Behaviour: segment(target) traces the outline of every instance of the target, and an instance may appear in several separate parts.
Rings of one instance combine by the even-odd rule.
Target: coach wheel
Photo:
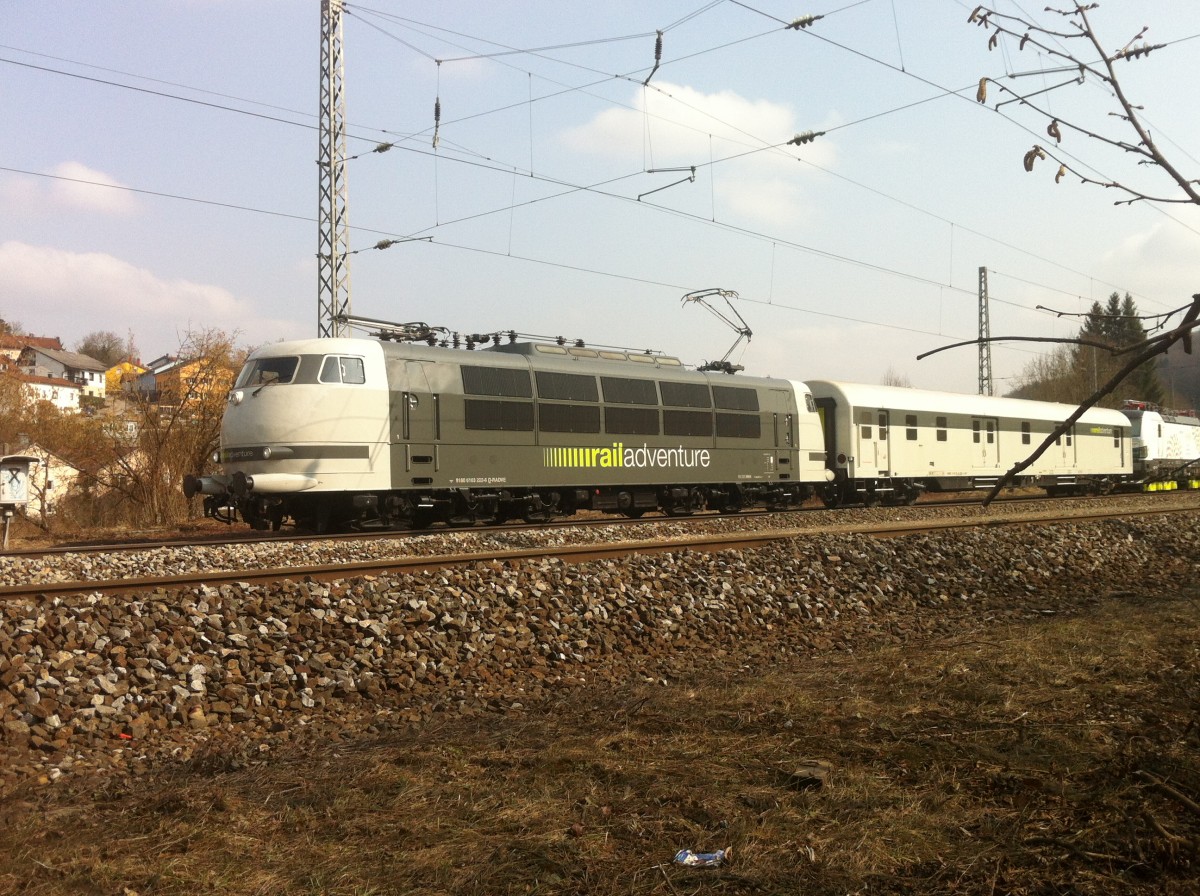
[[[630,508],[623,511],[622,512],[625,517],[632,519],[640,519],[645,513],[645,508]]]
[[[862,501],[864,506],[869,508],[879,506],[881,502],[880,496],[872,490],[868,490],[863,494]]]
[[[825,506],[830,509],[835,509],[841,507],[843,503],[842,487],[840,483],[832,483],[822,489],[820,496]]]

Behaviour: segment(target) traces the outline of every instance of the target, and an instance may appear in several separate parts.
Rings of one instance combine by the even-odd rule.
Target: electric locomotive
[[[435,522],[458,524],[519,518],[538,520],[590,510],[637,517],[651,510],[682,516],[706,509],[733,510],[745,506],[796,507],[831,480],[814,400],[804,383],[687,370],[673,357],[562,344],[514,341],[474,351],[371,339],[329,338],[278,343],[250,355],[228,396],[214,474],[187,477],[186,494],[204,493],[207,513],[230,522],[237,515],[256,528],[278,528],[287,521],[315,532],[360,528],[423,527]]]
[[[1122,409],[1132,425],[1134,468],[1135,479],[1147,490],[1153,491],[1200,488],[1200,420],[1194,411],[1178,411],[1161,408],[1148,402],[1127,399]]]

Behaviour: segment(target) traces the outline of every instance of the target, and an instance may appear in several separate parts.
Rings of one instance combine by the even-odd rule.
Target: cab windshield
[[[299,358],[294,356],[286,357],[270,357],[249,360],[243,367],[235,384],[235,388],[254,388],[277,383],[288,383],[293,380],[299,365]]]

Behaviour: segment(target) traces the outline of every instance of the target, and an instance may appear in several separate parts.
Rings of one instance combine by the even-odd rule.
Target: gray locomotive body
[[[231,391],[223,420],[217,474],[189,478],[185,490],[205,493],[208,511],[219,516],[239,515],[256,528],[278,527],[288,520],[313,531],[551,517],[590,509],[635,517],[653,509],[678,516],[706,509],[797,506],[828,481],[819,417],[803,383],[688,371],[674,358],[551,344],[519,343],[472,351],[363,339],[317,339],[275,344],[252,353]]]

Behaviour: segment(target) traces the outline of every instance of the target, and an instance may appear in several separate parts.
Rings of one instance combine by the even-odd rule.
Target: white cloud
[[[1195,259],[1200,249],[1200,234],[1165,220],[1129,236],[1104,255],[1101,262],[1106,278],[1112,282],[1129,284],[1140,293],[1151,296],[1172,307],[1187,304],[1193,294],[1200,290]],[[1172,215],[1200,229],[1200,215],[1189,209],[1180,208],[1171,210]]]
[[[637,87],[628,108],[607,109],[585,124],[564,132],[563,143],[576,152],[608,156],[622,163],[649,168],[715,164],[710,173],[725,210],[744,218],[773,225],[795,222],[803,207],[802,187],[810,169],[796,162],[796,155],[825,168],[835,162],[834,144],[824,137],[802,147],[788,147],[786,154],[766,149],[762,140],[774,145],[784,144],[798,132],[795,113],[789,105],[743,97],[729,90],[706,94],[689,87],[660,81],[656,90],[644,91]]]
[[[120,187],[124,186],[114,179],[79,162],[63,162],[55,167],[52,172],[58,179],[51,181],[50,196],[56,204],[64,207],[108,214],[127,215],[136,211],[138,206],[133,194]]]
[[[120,333],[132,331],[143,355],[149,357],[176,349],[187,331],[214,328],[233,330],[227,323],[233,321],[244,342],[262,342],[288,335],[296,324],[258,317],[250,307],[224,288],[177,279],[169,280],[110,255],[96,252],[83,253],[10,241],[0,244],[0,296],[5,297],[0,316],[18,322],[36,335],[59,336],[68,348],[89,333],[103,329]]]

